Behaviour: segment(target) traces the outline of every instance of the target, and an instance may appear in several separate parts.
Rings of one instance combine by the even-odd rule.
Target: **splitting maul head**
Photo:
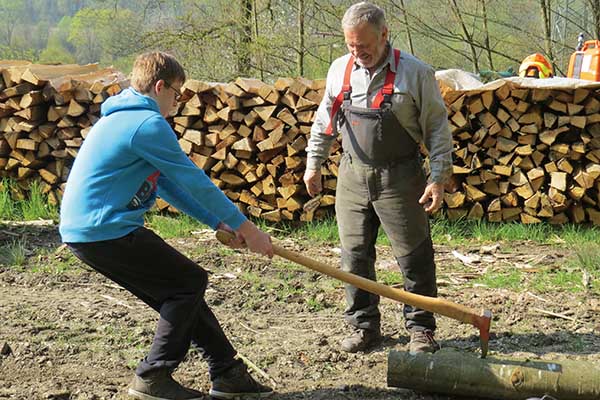
[[[481,316],[477,319],[477,323],[476,325],[479,330],[480,338],[481,354],[481,358],[485,358],[488,352],[490,332],[490,327],[492,316],[491,310],[484,309]]]

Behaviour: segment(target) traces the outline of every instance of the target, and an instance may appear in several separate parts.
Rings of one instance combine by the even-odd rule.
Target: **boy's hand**
[[[260,230],[251,222],[247,220],[239,227],[236,233],[241,235],[248,249],[256,253],[272,258],[274,253],[270,235]]]
[[[227,243],[227,247],[228,246],[235,249],[245,247],[245,244],[243,236],[242,236],[237,232],[233,230],[230,226],[222,222],[220,222],[217,226],[217,231],[222,230],[232,234],[234,237]]]

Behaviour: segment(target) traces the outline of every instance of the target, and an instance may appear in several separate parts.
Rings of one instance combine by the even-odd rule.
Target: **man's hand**
[[[247,220],[238,228],[236,234],[240,234],[248,249],[256,253],[272,258],[274,253],[270,235],[260,230],[251,222]]]
[[[444,191],[444,184],[434,182],[427,185],[425,189],[423,194],[419,200],[419,203],[423,205],[426,212],[432,214],[436,212],[440,207],[442,203]]]
[[[306,169],[304,176],[304,180],[307,190],[308,194],[312,197],[318,194],[322,191],[322,179],[320,170],[310,170]]]
[[[222,230],[232,234],[236,236],[230,240],[227,244],[227,246],[228,246],[235,249],[245,247],[245,244],[244,239],[242,235],[235,231],[228,225],[222,222],[220,222],[217,226],[217,230]]]

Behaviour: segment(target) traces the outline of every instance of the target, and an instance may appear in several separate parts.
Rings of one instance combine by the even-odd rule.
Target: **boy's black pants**
[[[208,280],[206,271],[169,245],[156,234],[145,228],[139,228],[119,239],[85,243],[67,243],[78,258],[99,272],[123,287],[160,313],[160,316],[151,348],[148,354],[138,365],[135,373],[141,376],[152,370],[163,368],[174,369],[184,358],[192,341],[197,345],[209,365],[209,372],[213,379],[238,362],[235,358],[236,352],[227,338],[214,314],[205,302],[204,295]]]

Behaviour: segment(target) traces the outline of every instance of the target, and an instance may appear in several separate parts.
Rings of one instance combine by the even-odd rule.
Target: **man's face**
[[[161,84],[157,84],[157,100],[161,114],[166,118],[173,112],[175,112],[177,107],[178,101],[181,95],[181,88],[183,84],[182,82],[175,82],[171,83],[166,81],[158,81],[163,83]]]
[[[344,35],[346,44],[349,51],[355,58],[359,65],[365,68],[372,68],[377,66],[384,54],[386,48],[388,31],[386,26],[380,33],[377,28],[366,22],[352,28],[344,29]]]

